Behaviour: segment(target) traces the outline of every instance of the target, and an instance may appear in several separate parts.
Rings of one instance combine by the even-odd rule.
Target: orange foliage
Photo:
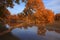
[[[45,7],[43,3],[42,0],[27,0],[26,7],[24,10],[23,13],[17,15],[11,15],[10,12],[6,9],[6,7],[5,7],[6,5],[3,5],[3,9],[2,8],[0,8],[0,13],[3,13],[0,17],[4,18],[5,21],[6,21],[6,24],[8,24],[13,27],[11,28],[22,27],[22,26],[24,27],[27,28],[28,26],[33,26],[34,25],[41,28],[41,30],[40,29],[38,34],[44,34],[46,30],[45,30],[45,28],[41,28],[41,27],[45,27],[46,24],[48,24],[48,23],[53,23],[54,20],[54,13],[51,10],[45,9]],[[12,0],[6,0],[7,1],[7,4],[9,7],[13,7],[13,1]],[[16,3],[19,3],[19,0],[16,0]],[[22,0],[23,2],[25,2],[25,0]],[[12,3],[10,4],[10,2]],[[1,6],[2,7],[2,6]],[[6,20],[5,19],[6,19]],[[44,29],[44,30],[43,30]],[[42,31],[41,31],[42,30]]]
[[[26,7],[23,12],[25,13],[18,14],[16,17],[16,15],[14,16],[12,15],[9,19],[11,20],[9,21],[14,20],[16,21],[19,20],[21,21],[21,20],[25,22],[22,22],[28,25],[33,24],[34,26],[34,24],[38,26],[41,25],[43,25],[47,23],[53,23],[54,19],[54,14],[51,10],[45,9],[44,5],[42,1],[43,0],[28,0],[27,4],[26,2]],[[15,23],[13,23],[12,26],[14,24],[15,26]],[[16,22],[16,23],[17,24],[19,23]]]

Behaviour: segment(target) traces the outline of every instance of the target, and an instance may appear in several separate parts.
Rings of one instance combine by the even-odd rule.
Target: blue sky
[[[53,13],[60,13],[60,0],[43,0],[45,7],[46,8],[51,10],[55,12]],[[8,9],[11,13],[12,15],[15,14],[19,13],[23,11],[25,7],[25,3],[21,3],[20,5],[16,4],[15,4],[14,8],[8,8]]]

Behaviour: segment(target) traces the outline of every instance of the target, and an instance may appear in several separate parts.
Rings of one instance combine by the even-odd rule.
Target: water
[[[48,30],[45,28],[41,29],[37,27],[33,26],[34,27],[29,27],[26,29],[22,28],[24,27],[20,28],[17,28],[12,30],[12,34],[17,37],[21,39],[19,40],[60,40],[60,35],[59,31],[57,31],[50,29],[52,30],[48,29]]]

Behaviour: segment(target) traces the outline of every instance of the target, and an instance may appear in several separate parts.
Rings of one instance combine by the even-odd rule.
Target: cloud
[[[50,6],[57,5],[60,3],[60,0],[51,0],[46,4]]]
[[[60,11],[60,0],[43,0],[44,3],[46,8],[51,9],[56,13],[59,13]]]

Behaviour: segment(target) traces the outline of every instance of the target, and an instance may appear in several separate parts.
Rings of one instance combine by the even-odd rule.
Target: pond
[[[19,40],[60,40],[60,32],[59,34],[60,30],[50,29],[49,27],[49,29],[41,27],[39,28],[35,26],[31,27],[27,27],[29,28],[25,29],[22,27],[23,28],[18,28],[14,29],[11,31],[13,35],[19,38],[21,39]]]

